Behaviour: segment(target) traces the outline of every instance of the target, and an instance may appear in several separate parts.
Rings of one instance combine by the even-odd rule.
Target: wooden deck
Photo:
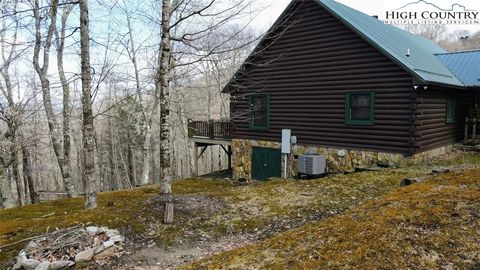
[[[202,121],[194,121],[190,120],[188,124],[189,136],[191,138],[202,138],[215,139],[230,140],[233,134],[232,129],[232,125],[230,121],[220,121],[216,120]]]
[[[231,161],[232,151],[231,147],[233,134],[233,126],[230,121],[211,120],[207,121],[198,121],[188,120],[188,136],[190,141],[194,143],[196,160],[195,161],[195,172],[198,177],[198,159],[200,159],[208,147],[218,145],[222,148],[229,157],[228,161],[228,169],[231,169]],[[200,147],[201,149],[200,153],[197,152]]]

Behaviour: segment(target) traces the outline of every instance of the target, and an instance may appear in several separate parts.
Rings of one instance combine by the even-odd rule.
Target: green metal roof
[[[410,33],[393,26],[386,24],[382,21],[342,4],[332,0],[314,0],[317,2],[373,46],[414,76],[418,80],[424,83],[435,83],[463,87],[464,85],[443,63],[435,54],[447,53],[431,40]]]
[[[460,64],[456,62],[459,58],[454,59],[444,55],[448,55],[449,53],[430,40],[421,36],[416,35],[385,23],[378,19],[363,13],[333,0],[313,0],[328,11],[370,44],[406,71],[410,73],[419,83],[432,84],[437,84],[462,88],[470,85],[471,81],[465,78],[475,75],[468,75],[471,69],[477,70],[480,65],[480,52],[476,61],[466,61],[469,59],[463,59]],[[303,0],[292,0],[288,6],[252,52],[222,91],[227,92],[234,87],[234,83],[241,73],[241,71],[254,55],[258,48],[263,44],[270,33],[275,28],[298,1],[305,1]],[[480,87],[477,83],[474,87]]]
[[[459,80],[467,87],[480,87],[480,50],[473,51],[466,51],[447,53],[437,54],[436,57],[440,59]]]

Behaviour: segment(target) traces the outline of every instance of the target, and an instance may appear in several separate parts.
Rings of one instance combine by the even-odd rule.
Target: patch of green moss
[[[128,227],[137,232],[141,232],[145,228],[145,224],[137,217],[148,215],[149,211],[144,202],[158,193],[158,188],[153,186],[144,188],[113,192],[99,193],[99,208],[87,211],[83,210],[84,204],[83,198],[73,198],[47,202],[9,209],[0,210],[0,246],[6,245],[26,238],[42,234],[57,228],[64,228],[78,225],[91,223],[114,228]],[[13,257],[27,242],[23,242],[16,245],[5,248],[0,253],[0,266]]]
[[[279,227],[278,231],[287,230],[292,225],[297,226],[344,213],[359,205],[363,205],[398,188],[401,180],[407,177],[423,176],[429,173],[432,165],[438,166],[445,162],[455,164],[480,164],[480,155],[476,154],[456,156],[452,161],[418,164],[411,168],[333,175],[314,180],[285,180],[277,179],[265,182],[256,182],[245,185],[236,184],[225,180],[191,179],[175,181],[173,187],[174,193],[192,196],[201,195],[216,199],[226,207],[221,212],[210,213],[206,211],[191,212],[175,211],[174,224],[166,226],[161,221],[161,206],[152,202],[158,195],[159,187],[151,186],[123,191],[100,193],[99,198],[99,209],[83,211],[83,198],[68,199],[0,211],[0,246],[43,233],[56,227],[63,228],[92,222],[98,225],[126,229],[134,234],[155,242],[159,247],[170,247],[180,243],[192,243],[206,236],[212,239],[234,234],[251,233],[268,230],[284,223],[289,226]],[[388,224],[401,224],[423,219],[421,209],[423,201],[412,200],[408,205],[397,197],[370,206],[388,217]],[[437,225],[443,226],[437,199],[432,199],[428,205],[433,213],[424,223],[414,224],[418,227],[424,226],[429,229],[435,229]],[[361,208],[365,210],[355,210],[352,219],[344,219],[345,224],[337,224],[362,234],[360,228],[356,227],[358,221],[367,222],[364,213],[371,210]],[[282,244],[275,249],[259,251],[259,257],[250,259],[260,261],[266,266],[276,265],[276,259],[268,260],[278,250],[282,254]],[[0,251],[0,268],[20,250],[27,243],[21,243]],[[456,184],[479,188],[475,175],[462,175],[463,179]],[[454,179],[438,177],[434,179],[437,186],[450,185]],[[422,190],[410,191],[411,187],[397,190],[398,194],[417,192],[419,196],[424,194]],[[295,260],[282,262],[294,267],[302,265],[300,261]],[[414,201],[420,206],[419,211],[408,211]],[[335,265],[335,261],[327,261],[325,265]],[[406,248],[414,247],[414,242],[409,242]],[[468,204],[467,209],[479,207]],[[402,215],[398,217],[398,211],[403,211]],[[309,236],[302,234],[308,242]],[[312,238],[320,242],[327,240]],[[315,232],[315,226],[308,229]],[[290,243],[286,240],[286,248]],[[241,252],[249,253],[249,249]],[[384,208],[391,209],[383,212]],[[474,193],[467,193],[474,197]]]
[[[179,268],[182,269],[276,269],[288,267],[294,269],[444,269],[448,268],[475,269],[479,266],[480,234],[480,224],[477,217],[480,212],[480,189],[478,189],[480,169],[458,172],[454,172],[438,176],[432,176],[425,182],[389,192],[386,196],[367,202],[345,213],[283,233],[271,239],[227,252]]]
[[[190,178],[192,179],[187,179],[175,182],[173,186],[173,192],[176,194],[181,194],[202,193],[220,193],[226,189],[232,188],[236,185],[231,182],[223,180],[201,179]]]

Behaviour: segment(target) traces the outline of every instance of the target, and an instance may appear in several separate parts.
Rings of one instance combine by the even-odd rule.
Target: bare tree
[[[158,66],[155,79],[156,92],[158,96],[160,105],[160,156],[161,178],[161,194],[171,194],[172,192],[171,186],[172,176],[170,158],[170,139],[169,116],[170,112],[169,103],[169,78],[171,70],[170,62],[171,58],[171,51],[170,44],[171,40],[170,35],[171,28],[170,21],[172,13],[172,5],[171,0],[162,0],[162,16],[161,21],[162,29],[160,46],[158,56]],[[171,202],[168,202],[166,207],[170,208]],[[171,223],[172,221],[166,219],[166,223]]]
[[[90,62],[89,29],[88,0],[80,0],[80,34],[81,58],[82,97],[83,119],[82,129],[83,139],[83,150],[84,160],[83,175],[85,186],[85,208],[88,209],[96,208],[98,203],[97,200],[97,183],[95,173],[95,149],[94,126],[91,95],[91,85]]]
[[[28,104],[29,98],[22,98],[20,93],[15,94],[20,87],[17,72],[13,78],[11,68],[19,64],[18,60],[28,47],[24,45],[20,45],[18,41],[18,37],[20,25],[20,20],[17,16],[17,2],[12,5],[5,3],[2,7],[2,14],[11,14],[7,16],[2,16],[2,30],[0,33],[0,39],[1,61],[0,70],[2,81],[0,84],[0,91],[6,101],[4,105],[0,105],[0,119],[5,122],[8,128],[5,137],[9,142],[10,155],[2,159],[2,164],[4,168],[10,167],[15,184],[17,193],[17,204],[22,205],[26,204],[30,200],[31,204],[38,202],[35,190],[35,182],[31,173],[30,158],[30,153],[28,149],[28,142],[25,138],[25,128],[24,123],[26,119],[25,108]],[[11,32],[11,37],[6,35]],[[5,190],[8,194],[10,190]],[[8,178],[2,178],[4,181]],[[5,186],[2,182],[0,185]]]
[[[457,30],[452,33],[445,39],[440,42],[440,45],[449,51],[472,50],[476,50],[480,49],[480,31],[477,31],[476,33],[464,30]]]
[[[169,118],[170,114],[169,101],[169,92],[168,88],[169,84],[169,77],[171,70],[170,61],[171,57],[170,38],[170,32],[171,4],[172,6],[171,0],[162,0],[162,30],[161,39],[158,57],[158,67],[155,79],[156,92],[158,95],[160,106],[160,156],[161,178],[161,194],[165,194],[167,195],[172,193],[171,183],[172,179],[172,175],[170,159],[170,137]],[[164,223],[168,224],[173,222],[173,201],[169,197],[165,204],[165,208]]]
[[[437,43],[444,39],[447,35],[447,29],[445,25],[440,25],[420,24],[410,24],[406,25],[399,25],[398,27],[402,29],[417,35],[419,35],[431,40]]]
[[[173,71],[186,66],[193,65],[212,55],[224,53],[234,49],[228,46],[230,41],[246,29],[242,28],[228,36],[220,30],[232,20],[239,16],[246,10],[250,3],[249,1],[239,0],[230,5],[220,4],[215,0],[204,1],[200,0],[195,1],[175,0],[162,0],[161,9],[161,38],[158,53],[158,65],[155,76],[155,87],[160,106],[160,146],[161,194],[171,194],[172,173],[171,162],[171,141],[170,133],[171,129],[170,114],[171,110],[170,97],[170,88],[169,84]],[[170,196],[166,198],[164,222],[169,223],[173,221],[173,205]],[[210,46],[212,37],[217,37],[215,46]]]
[[[141,45],[137,45],[131,19],[132,15],[128,8],[128,4],[124,1],[122,10],[125,15],[126,19],[128,34],[128,40],[123,45],[127,51],[127,55],[131,62],[133,67],[135,86],[135,90],[139,103],[143,120],[143,125],[142,129],[143,133],[142,166],[140,185],[146,185],[152,182],[150,178],[152,162],[152,151],[151,146],[152,128],[153,120],[155,113],[158,109],[159,105],[159,98],[153,98],[153,104],[150,108],[147,104],[149,102],[144,97],[143,91],[145,91],[145,85],[141,83],[140,74],[140,69],[138,61],[138,51]]]
[[[10,67],[15,57],[19,21],[14,18],[14,28],[10,48],[7,48],[6,31],[7,33],[7,19],[5,16],[2,21],[3,30],[0,37],[2,56],[2,61],[1,74],[3,81],[0,85],[0,89],[6,101],[6,106],[2,106],[1,110],[2,120],[7,123],[8,131],[6,136],[10,143],[10,160],[4,163],[4,167],[11,167],[12,175],[16,185],[17,195],[17,201],[18,205],[25,205],[25,196],[23,188],[23,182],[20,177],[19,164],[20,153],[19,150],[19,134],[20,118],[19,111],[15,103],[13,95],[13,87],[10,72]],[[6,5],[1,9],[6,10]]]
[[[43,103],[47,118],[50,135],[51,140],[58,165],[59,165],[65,187],[70,198],[78,195],[71,177],[71,165],[69,159],[65,158],[64,146],[62,143],[62,132],[57,120],[55,114],[52,104],[50,89],[50,82],[48,77],[48,73],[50,57],[50,50],[54,33],[56,29],[56,25],[58,4],[58,0],[53,0],[50,4],[48,29],[46,35],[45,40],[42,40],[41,24],[42,20],[42,16],[41,16],[39,0],[34,0],[34,9],[33,9],[35,21],[35,42],[33,60],[34,68],[40,79],[43,97]],[[40,63],[40,51],[42,47],[43,42],[43,63],[41,67]]]
[[[171,201],[172,179],[190,174],[193,166],[193,152],[189,146],[187,120],[199,114],[206,118],[213,114],[228,113],[227,105],[218,92],[229,76],[229,71],[222,75],[224,55],[255,41],[248,38],[240,38],[239,33],[246,31],[245,27],[231,27],[239,22],[236,18],[250,11],[247,7],[251,0],[220,1],[216,0],[177,0],[147,1],[161,10],[145,9],[134,0],[115,2],[90,2],[90,9],[95,11],[90,19],[99,27],[89,28],[88,1],[80,1],[80,27],[68,19],[76,2],[53,0],[35,0],[30,4],[22,4],[25,10],[7,14],[34,14],[33,18],[26,16],[20,18],[20,27],[34,23],[32,50],[26,49],[21,59],[33,59],[33,69],[14,69],[25,77],[4,76],[3,65],[1,77],[4,96],[0,116],[6,119],[19,119],[5,125],[7,137],[0,141],[0,148],[4,171],[0,173],[2,196],[4,200],[12,193],[12,198],[34,201],[35,190],[56,190],[65,188],[70,196],[77,196],[77,189],[86,189],[86,208],[96,207],[96,191],[126,188],[139,184],[154,183],[161,178],[161,190],[167,199],[167,213],[173,214]],[[77,51],[80,46],[82,89],[80,98],[75,90],[80,84],[69,76],[69,64],[66,59],[69,52]],[[204,154],[204,162],[212,170],[220,167],[224,160],[219,147]],[[35,111],[28,117],[25,108],[26,100],[19,102],[20,91],[34,101]],[[120,16],[127,19],[114,24],[119,30],[117,36],[110,23]],[[188,89],[195,89],[200,102],[191,99]],[[58,78],[50,66],[55,60],[58,67]],[[8,82],[19,78],[24,81],[11,83],[11,92],[6,86]],[[69,43],[79,37],[75,33],[80,28],[80,41]],[[53,164],[53,170],[44,170],[46,164]],[[199,90],[207,84],[208,92]],[[171,222],[172,214],[164,220]],[[29,75],[35,71],[34,81]],[[7,45],[11,40],[2,43]]]
[[[59,77],[63,92],[63,106],[62,110],[63,122],[63,154],[64,170],[63,175],[68,179],[72,179],[72,170],[70,154],[71,148],[70,127],[71,117],[70,94],[70,87],[67,79],[65,74],[64,65],[64,49],[65,45],[67,20],[69,15],[73,9],[74,4],[64,7],[63,11],[60,22],[61,20],[60,32],[55,26],[56,48],[57,63],[58,69]],[[71,196],[77,196],[76,191]]]

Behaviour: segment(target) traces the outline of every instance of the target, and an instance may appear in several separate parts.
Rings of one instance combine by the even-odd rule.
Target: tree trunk
[[[160,48],[158,58],[158,65],[156,77],[156,92],[159,98],[160,110],[160,179],[160,193],[167,195],[165,206],[164,223],[169,224],[173,222],[173,202],[171,197],[172,189],[171,185],[172,183],[170,153],[170,133],[169,120],[170,116],[169,91],[169,76],[171,71],[170,62],[171,55],[170,40],[170,25],[171,5],[170,0],[162,0],[162,31]]]
[[[22,149],[23,171],[23,176],[25,180],[25,181],[28,185],[29,192],[31,203],[34,204],[39,202],[38,196],[35,190],[35,185],[31,169],[32,168],[31,164],[30,153],[27,147],[27,146],[22,143]]]
[[[110,127],[108,132],[110,137],[109,140],[108,150],[109,174],[108,174],[110,185],[111,190],[116,190],[114,189],[115,173],[115,164],[114,159],[116,158],[115,153],[114,145],[113,130],[111,123],[111,121],[109,118],[109,127]]]
[[[18,135],[18,128],[20,124],[20,117],[14,102],[13,97],[13,88],[10,80],[9,69],[9,64],[7,63],[2,72],[2,76],[5,82],[6,92],[4,91],[3,86],[0,86],[7,100],[8,108],[8,116],[6,121],[8,128],[7,136],[10,143],[10,160],[9,165],[12,169],[12,176],[14,181],[16,185],[17,197],[17,204],[21,206],[25,204],[24,182],[20,179],[19,164],[19,151],[17,135]]]
[[[65,40],[65,34],[66,24],[69,14],[73,10],[73,5],[65,8],[61,18],[61,27],[60,36],[56,32],[57,36],[57,63],[60,81],[62,86],[63,92],[63,109],[62,113],[63,119],[63,158],[62,163],[63,165],[62,176],[64,180],[64,183],[68,183],[69,186],[68,189],[72,190],[72,196],[79,196],[72,182],[72,172],[70,156],[71,143],[70,132],[70,117],[71,119],[70,110],[70,90],[68,82],[65,75],[63,64],[63,55]]]
[[[127,155],[128,171],[127,169],[130,186],[135,187],[137,182],[136,178],[136,169],[134,155],[133,150],[131,144],[128,144]]]
[[[170,136],[169,117],[170,119],[169,89],[170,61],[171,54],[170,41],[170,23],[171,5],[170,0],[162,0],[162,31],[159,55],[159,65],[157,70],[156,85],[157,94],[159,94],[160,112],[160,157],[161,179],[160,185],[162,194],[168,194],[172,193],[171,185],[172,179],[171,175],[170,148]]]
[[[164,224],[169,224],[173,223],[174,213],[174,206],[172,200],[171,195],[167,195],[168,197],[168,201],[165,203],[164,208]]]
[[[1,184],[0,190],[2,191],[2,195],[0,196],[2,200],[2,207],[4,208],[8,208],[15,207],[15,201],[12,194],[12,190],[11,183],[9,175],[9,169],[4,167],[0,169],[1,170],[0,175],[0,186]]]
[[[146,185],[150,183],[151,183],[150,178],[150,170],[152,161],[151,148],[151,127],[148,123],[146,126],[144,141],[143,146],[143,160],[142,175],[140,185]]]
[[[90,85],[91,81],[90,68],[89,39],[89,28],[88,5],[88,0],[79,0],[80,10],[80,34],[81,56],[81,68],[82,90],[83,123],[82,127],[83,141],[83,148],[84,160],[83,175],[85,186],[85,209],[97,208],[97,188],[95,176],[95,148],[93,114],[91,100],[91,92]]]
[[[4,181],[3,172],[4,171],[0,172],[0,209],[4,209],[5,208],[4,189],[3,191]]]
[[[115,137],[114,131],[116,130],[115,126],[111,117],[108,118],[106,135],[108,138],[105,144],[107,149],[106,151],[107,153],[105,158],[107,163],[106,168],[106,176],[102,179],[108,179],[109,187],[112,191],[117,189],[116,184],[116,173],[115,168],[116,170],[115,161],[116,157],[115,148]]]
[[[53,34],[56,28],[56,19],[58,3],[58,0],[52,0],[51,4],[50,19],[50,23],[45,41],[43,56],[43,66],[41,67],[39,63],[39,57],[42,40],[40,28],[41,24],[40,5],[38,0],[35,0],[35,6],[34,11],[36,35],[33,60],[34,68],[40,79],[43,97],[43,103],[47,118],[50,136],[54,151],[62,176],[64,185],[69,197],[79,196],[72,181],[71,174],[71,166],[69,160],[65,159],[62,141],[62,135],[52,106],[50,90],[50,83],[48,77],[49,55]]]
[[[19,154],[17,136],[17,132],[16,127],[13,121],[8,121],[8,130],[10,141],[10,146],[11,160],[10,165],[12,169],[12,176],[14,181],[16,185],[17,197],[17,204],[21,206],[25,205],[25,198],[23,182],[20,177],[19,164]]]

